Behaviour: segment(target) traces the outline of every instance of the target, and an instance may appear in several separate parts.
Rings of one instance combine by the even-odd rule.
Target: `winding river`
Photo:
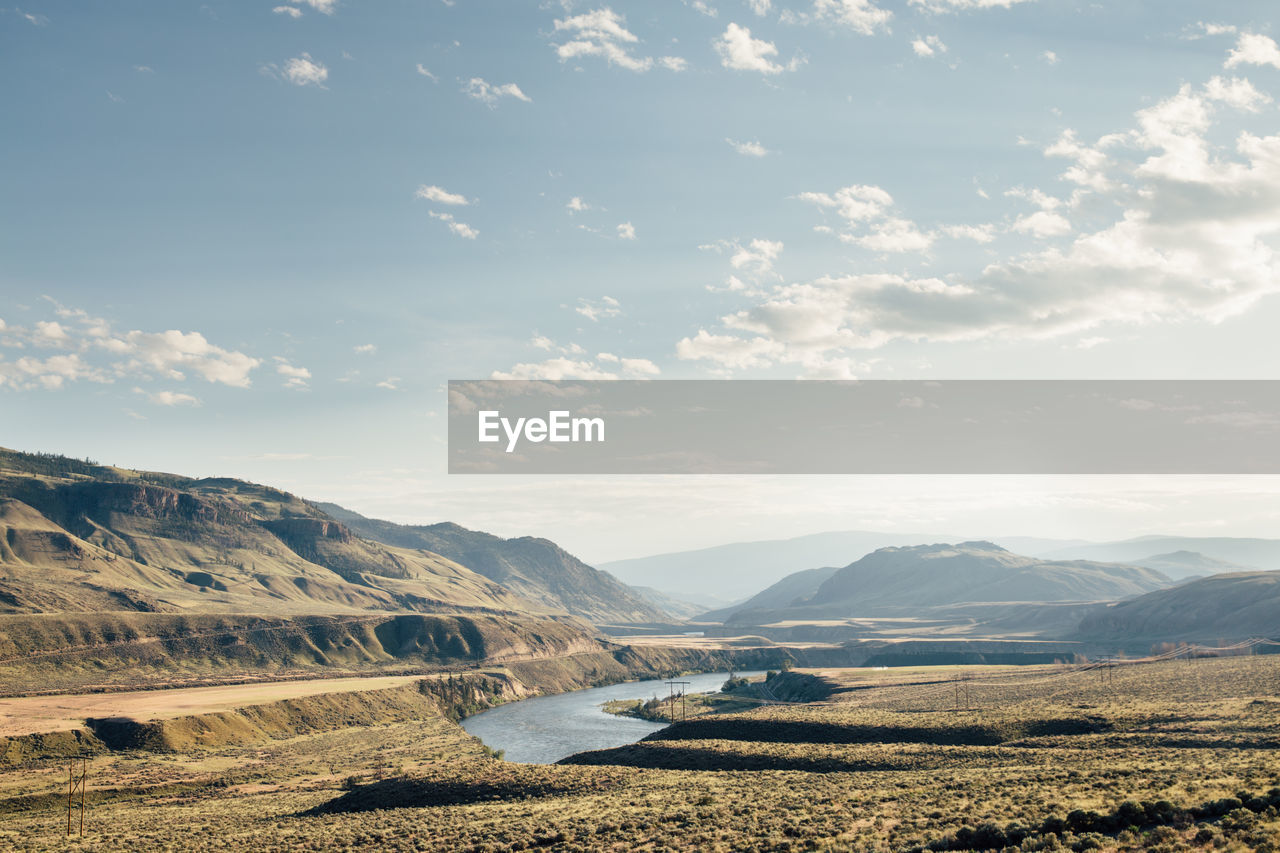
[[[491,748],[504,751],[506,760],[521,763],[552,763],[578,752],[616,747],[635,742],[652,732],[664,728],[664,724],[605,713],[601,707],[607,701],[668,696],[668,688],[665,679],[624,683],[507,703],[463,720],[462,727]],[[716,692],[728,677],[728,672],[679,676],[680,681],[690,682],[686,689],[689,694]],[[735,675],[758,676],[763,672],[742,672]]]

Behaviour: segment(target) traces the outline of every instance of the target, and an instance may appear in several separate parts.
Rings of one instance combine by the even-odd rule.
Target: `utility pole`
[[[75,799],[75,794],[79,791],[79,834],[83,837],[85,826],[86,793],[87,783],[87,757],[82,757],[81,773],[77,777],[74,771],[74,758],[69,762],[68,771],[67,837],[71,836],[73,832],[73,806]]]
[[[675,706],[674,701],[676,697],[675,690],[675,685],[681,685],[681,690],[679,695],[681,700],[681,719],[687,719],[687,714],[685,704],[685,689],[692,682],[671,680],[666,682],[669,687],[669,699],[670,705],[669,716],[672,723],[676,722],[675,715]]]

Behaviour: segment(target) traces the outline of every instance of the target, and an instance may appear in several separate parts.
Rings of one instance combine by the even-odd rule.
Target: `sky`
[[[850,528],[1101,538],[1168,532],[1271,535],[1280,483],[1270,478],[638,478],[448,477],[444,467],[446,380],[490,378],[1275,378],[1280,207],[1280,62],[1271,4],[1036,0],[663,0],[606,3],[493,0],[83,3],[33,0],[0,11],[0,445],[198,476],[241,476],[401,522],[455,521],[506,535],[543,534],[596,561],[727,542]]]

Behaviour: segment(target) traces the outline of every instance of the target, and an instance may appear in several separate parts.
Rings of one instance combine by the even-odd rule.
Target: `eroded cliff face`
[[[55,483],[31,478],[0,478],[0,494],[6,494],[31,506],[51,520],[80,535],[94,525],[110,526],[120,516],[159,521],[178,521],[202,524],[232,525],[253,523],[250,513],[228,501],[199,496],[161,486],[140,483],[90,482]]]

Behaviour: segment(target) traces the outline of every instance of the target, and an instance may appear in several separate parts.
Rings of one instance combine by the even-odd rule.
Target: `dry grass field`
[[[1171,662],[1083,672],[1061,667],[798,672],[773,683],[783,692],[817,680],[834,694],[819,702],[770,705],[738,713],[701,715],[632,746],[574,757],[572,765],[534,766],[503,763],[444,716],[387,725],[367,725],[243,746],[175,753],[119,752],[92,758],[86,838],[65,838],[66,764],[34,764],[0,772],[0,847],[21,850],[612,850],[903,850],[990,849],[1271,850],[1280,845],[1280,655]]]

